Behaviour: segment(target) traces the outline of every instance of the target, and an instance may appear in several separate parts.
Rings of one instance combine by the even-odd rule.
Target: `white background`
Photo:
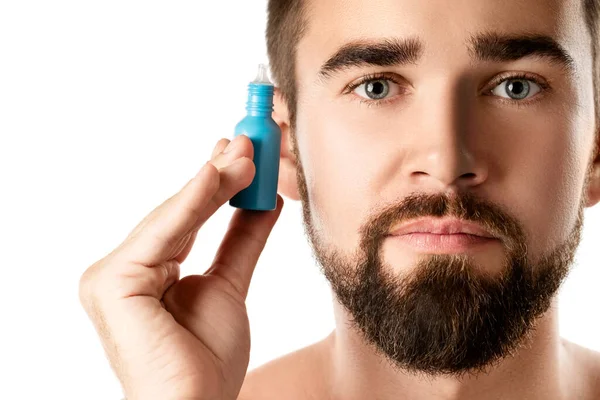
[[[267,60],[264,42],[265,1],[71,1],[0,1],[0,260],[1,264],[0,399],[118,399],[122,396],[94,330],[78,302],[78,280],[87,267],[113,249],[149,211],[175,192],[205,163],[216,141],[222,137],[232,138],[233,127],[245,114],[246,84],[255,77],[256,65]],[[257,266],[248,299],[252,333],[251,368],[325,337],[334,328],[329,290],[314,261],[302,229],[300,204],[288,200]],[[561,291],[561,333],[568,339],[600,351],[598,242],[600,238],[600,207],[586,211],[585,232],[575,268]],[[199,233],[195,249],[183,267],[183,274],[202,273],[211,261],[233,209],[226,204]]]

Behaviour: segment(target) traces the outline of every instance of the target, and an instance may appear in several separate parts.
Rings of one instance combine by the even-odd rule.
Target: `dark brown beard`
[[[565,242],[533,261],[528,256],[525,234],[519,223],[500,207],[481,200],[471,194],[462,194],[451,198],[443,195],[414,195],[404,199],[400,205],[388,208],[369,220],[361,230],[361,241],[355,256],[350,258],[328,245],[313,228],[305,189],[303,203],[305,228],[315,255],[338,300],[348,311],[354,327],[375,350],[386,357],[396,367],[411,373],[423,373],[429,375],[460,375],[477,373],[514,352],[530,334],[537,318],[549,309],[552,300],[568,273],[581,236],[584,202],[580,204],[577,221]],[[409,275],[401,276],[392,273],[393,269],[381,260],[381,247],[391,227],[401,221],[422,216],[452,216],[477,222],[499,235],[507,252],[501,273],[489,275],[484,266],[477,266],[466,254],[436,254],[423,258]],[[302,175],[300,185],[306,188]]]

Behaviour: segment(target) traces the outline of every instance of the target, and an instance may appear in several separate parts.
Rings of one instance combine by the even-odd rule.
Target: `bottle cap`
[[[261,84],[272,85],[272,83],[269,79],[268,74],[268,69],[267,65],[263,64],[259,64],[258,71],[258,73],[255,79],[252,83],[257,84]]]

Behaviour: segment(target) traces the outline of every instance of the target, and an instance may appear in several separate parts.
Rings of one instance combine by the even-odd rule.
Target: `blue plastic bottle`
[[[276,122],[272,119],[274,86],[268,78],[266,65],[260,64],[257,78],[248,85],[247,116],[236,125],[233,137],[244,134],[250,138],[254,148],[254,155],[253,159],[256,169],[255,175],[250,185],[230,199],[229,204],[234,207],[252,210],[276,210],[281,138],[281,131]]]

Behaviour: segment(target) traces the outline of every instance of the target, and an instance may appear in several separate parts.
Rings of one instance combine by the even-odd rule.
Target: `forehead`
[[[515,33],[530,33],[547,35],[554,38],[573,54],[589,54],[590,39],[587,33],[581,0],[370,0],[305,0],[308,24],[305,34],[298,44],[297,59],[298,82],[302,84],[308,76],[315,76],[323,63],[343,45],[353,40],[416,37],[423,43],[423,64],[451,66],[468,60],[468,38],[482,32]]]

